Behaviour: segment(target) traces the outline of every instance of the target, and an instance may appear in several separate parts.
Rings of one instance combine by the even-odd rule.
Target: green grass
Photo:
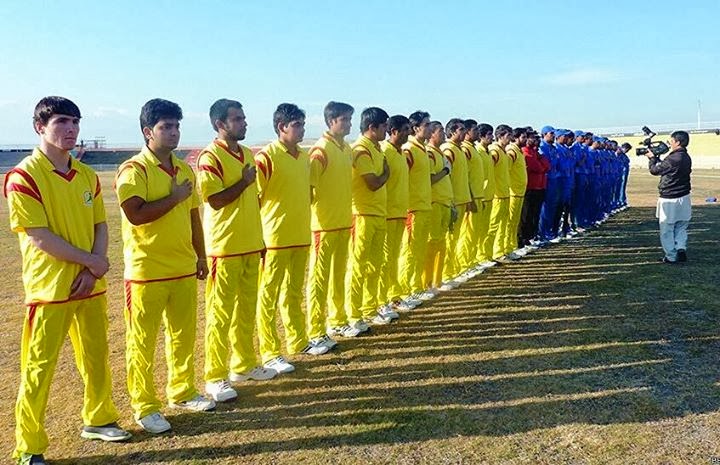
[[[68,344],[63,352],[53,386],[47,421],[51,444],[46,456],[61,464],[180,464],[261,463],[273,464],[560,463],[709,463],[712,456],[720,456],[720,366],[720,294],[717,281],[719,207],[696,206],[690,232],[690,262],[682,267],[657,264],[661,252],[652,202],[656,178],[634,173],[630,188],[632,208],[581,239],[538,252],[519,262],[493,269],[387,327],[374,328],[370,336],[341,342],[339,350],[325,357],[297,357],[297,372],[268,383],[239,386],[240,400],[220,406],[217,412],[201,415],[167,411],[174,432],[153,438],[132,425],[124,380],[124,345],[121,306],[121,263],[116,203],[106,191],[111,233],[110,343],[116,401],[123,421],[136,435],[131,443],[113,445],[79,439],[81,387]],[[0,430],[5,438],[0,454],[8,457],[12,448],[12,405],[17,388],[19,332],[22,320],[17,241],[7,230],[1,231],[0,262],[9,278],[1,295],[6,313],[0,370]],[[166,373],[159,347],[157,381],[161,393]],[[697,178],[697,190],[716,190],[716,180]],[[196,368],[200,380],[203,341],[198,340]]]

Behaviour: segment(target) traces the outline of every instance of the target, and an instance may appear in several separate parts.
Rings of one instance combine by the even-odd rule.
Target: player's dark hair
[[[399,131],[405,126],[410,124],[409,119],[403,115],[395,115],[388,118],[387,123],[388,127],[387,128],[387,133],[390,134],[394,131]]]
[[[81,118],[81,114],[77,105],[69,99],[58,96],[47,96],[40,100],[35,107],[33,118],[34,123],[39,122],[45,126],[53,115],[66,115],[78,118]]]
[[[141,132],[145,128],[153,128],[161,119],[177,119],[179,122],[183,117],[182,111],[179,105],[173,102],[163,99],[157,98],[149,101],[144,104],[141,110],[140,119],[139,117]]]
[[[486,137],[493,134],[493,128],[490,124],[484,123],[482,123],[478,125],[478,129],[479,137]]]
[[[209,114],[211,124],[214,130],[217,131],[216,121],[220,120],[221,121],[226,122],[228,116],[228,112],[230,108],[235,108],[242,111],[242,104],[238,101],[226,99],[219,99],[210,107]]]
[[[324,117],[325,123],[329,126],[331,121],[342,116],[347,114],[351,115],[354,113],[354,109],[350,104],[339,102],[331,101],[324,107]]]
[[[376,107],[370,107],[363,110],[361,114],[360,129],[361,133],[364,133],[372,127],[376,127],[387,122],[389,116],[383,109]]]
[[[411,129],[416,127],[420,125],[425,118],[430,118],[430,113],[423,111],[416,111],[410,114],[408,118],[411,126]]]
[[[458,118],[451,118],[446,124],[445,129],[445,133],[448,138],[455,132],[459,129],[463,128],[463,130],[465,126],[463,120]]]
[[[280,132],[277,126],[281,125],[284,126],[288,125],[292,122],[302,120],[306,118],[305,112],[296,105],[291,103],[281,103],[277,108],[273,114],[273,124],[274,130],[279,136]]]

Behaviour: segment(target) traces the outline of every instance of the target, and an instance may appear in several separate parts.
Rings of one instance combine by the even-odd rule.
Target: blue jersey
[[[544,157],[550,162],[550,169],[547,174],[548,179],[554,179],[558,177],[560,172],[559,169],[559,159],[557,150],[555,145],[547,143],[543,140],[540,144],[539,149],[539,153]]]

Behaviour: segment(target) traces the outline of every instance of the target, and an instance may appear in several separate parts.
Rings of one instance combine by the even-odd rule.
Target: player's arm
[[[389,178],[390,171],[386,158],[383,158],[383,170],[381,174],[377,175],[372,172],[367,168],[363,169],[366,173],[361,175],[368,189],[374,192],[383,187]],[[362,154],[355,160],[359,162],[361,161],[365,163],[372,163],[369,155]]]
[[[146,201],[140,197],[136,196],[130,197],[121,203],[121,207],[127,218],[130,223],[136,226],[146,224],[155,221],[163,216],[191,195],[193,189],[191,181],[188,178],[178,185],[176,176],[173,176],[171,183],[171,191],[169,195],[161,199],[153,201]]]
[[[214,210],[218,210],[228,205],[233,202],[251,185],[255,183],[256,175],[256,166],[248,164],[244,166],[241,179],[237,182],[229,187],[219,192],[208,197],[208,203]]]
[[[207,276],[208,272],[204,241],[202,224],[198,208],[192,208],[190,211],[192,235],[192,245],[198,258],[197,263],[197,279],[203,279]]]
[[[98,278],[104,275],[109,268],[109,263],[105,253],[96,253],[95,244],[92,252],[85,251],[71,244],[45,227],[40,228],[27,228],[24,230],[32,244],[39,249],[57,259],[68,262],[75,263],[85,266],[94,276]],[[105,239],[104,243],[105,251],[107,248],[107,228],[105,225]],[[100,246],[96,249],[100,251]]]

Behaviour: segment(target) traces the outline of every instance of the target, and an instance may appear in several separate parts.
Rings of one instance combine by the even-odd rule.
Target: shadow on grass
[[[633,209],[580,239],[540,251],[519,262],[496,267],[457,290],[440,297],[427,308],[404,314],[398,324],[374,329],[369,337],[341,341],[340,348],[329,357],[300,359],[297,372],[273,382],[239,387],[241,401],[222,405],[212,414],[179,414],[168,416],[175,430],[162,444],[174,444],[171,448],[123,453],[121,445],[115,455],[100,455],[53,462],[66,464],[115,463],[153,463],[210,458],[221,459],[276,452],[383,444],[406,443],[463,436],[502,436],[569,424],[641,423],[714,411],[720,406],[718,355],[720,351],[717,279],[710,272],[719,257],[714,228],[695,230],[693,224],[718,224],[720,209],[696,207],[690,231],[690,262],[682,267],[657,264],[661,252],[652,208]],[[221,445],[194,445],[192,437],[216,434],[224,438]],[[131,446],[149,437],[138,431]],[[245,439],[262,434],[262,440]]]

